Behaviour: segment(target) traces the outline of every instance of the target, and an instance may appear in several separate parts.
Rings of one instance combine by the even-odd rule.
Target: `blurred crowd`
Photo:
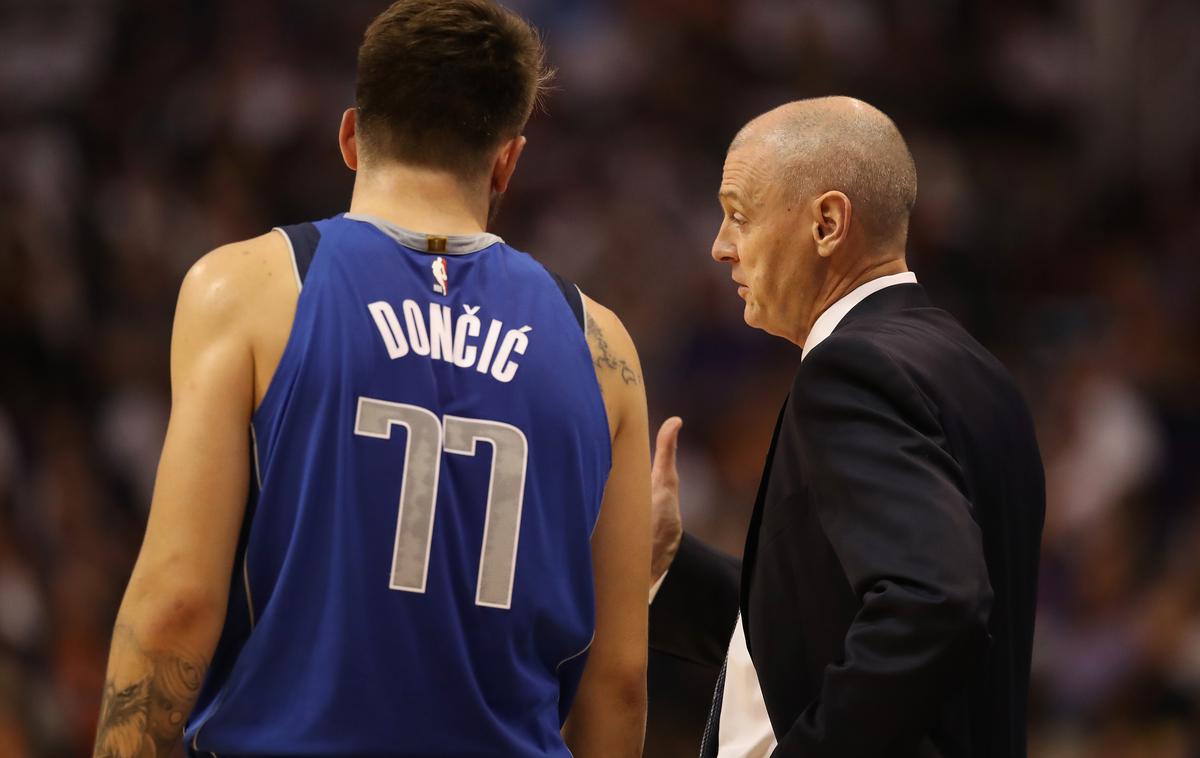
[[[687,527],[734,554],[739,553],[773,420],[799,357],[797,348],[745,328],[727,272],[707,257],[721,215],[715,196],[727,141],[748,118],[788,99],[849,93],[878,105],[895,118],[916,156],[922,186],[910,238],[910,264],[936,301],[950,310],[1016,373],[1035,412],[1047,472],[1048,498],[1031,712],[1031,756],[1049,758],[1200,756],[1200,303],[1200,4],[1182,0],[511,0],[543,30],[557,75],[556,90],[528,128],[530,143],[495,230],[618,311],[640,347],[655,421],[677,413],[686,419],[680,455]],[[362,30],[387,0],[0,0],[0,756],[89,755],[111,625],[141,537],[169,407],[168,358],[173,304],[183,274],[207,249],[282,224],[328,216],[346,209],[352,180],[336,152],[337,119],[353,97],[354,55]],[[690,755],[663,742],[648,756]]]

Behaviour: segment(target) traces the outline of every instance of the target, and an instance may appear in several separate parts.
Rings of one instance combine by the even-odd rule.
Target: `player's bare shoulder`
[[[615,313],[584,294],[586,317],[586,337],[593,356],[593,361],[603,389],[606,384],[617,383],[629,386],[642,386],[641,368],[635,346],[628,332]]]
[[[644,403],[644,385],[641,365],[634,343],[627,330],[615,313],[584,294],[586,318],[586,337],[591,352],[596,373],[609,417],[611,431],[615,434],[630,404],[634,402]]]
[[[291,269],[290,254],[281,235],[273,232],[250,239],[223,245],[207,253],[194,263],[184,278],[181,289],[180,304],[195,308],[202,315],[233,318],[245,307],[276,294],[276,290],[296,292],[296,283]]]
[[[221,246],[202,256],[187,273],[182,284],[176,316],[178,338],[180,322],[188,322],[211,337],[220,334],[244,343],[254,356],[256,399],[260,399],[284,349],[292,325],[299,293],[299,288],[290,250],[284,237],[275,231],[252,238]]]

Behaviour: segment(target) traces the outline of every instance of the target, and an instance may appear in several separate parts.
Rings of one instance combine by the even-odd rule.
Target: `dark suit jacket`
[[[686,533],[667,579],[650,608],[649,705],[645,751],[646,758],[695,757],[699,750],[717,680],[736,620],[741,563],[733,558],[710,548]]]
[[[741,578],[740,606],[749,647],[779,746],[775,756],[970,758],[1026,755],[1026,710],[1039,546],[1044,510],[1043,471],[1028,409],[1005,369],[944,311],[931,307],[920,285],[908,284],[885,288],[854,307],[829,337],[806,356],[780,416],[749,529]],[[679,593],[676,583],[723,581],[712,563],[686,545],[685,571],[669,573],[661,593]],[[663,615],[652,611],[652,627]]]

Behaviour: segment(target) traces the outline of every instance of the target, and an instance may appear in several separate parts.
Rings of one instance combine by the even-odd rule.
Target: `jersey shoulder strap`
[[[580,289],[574,284],[543,265],[543,267],[551,277],[566,300],[581,329],[586,330],[585,323],[584,306]]]
[[[298,285],[301,289],[310,267],[321,238],[320,230],[311,221],[293,225],[275,227],[284,237],[288,244]]]

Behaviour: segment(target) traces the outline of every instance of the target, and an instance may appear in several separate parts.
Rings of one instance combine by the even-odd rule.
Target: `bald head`
[[[752,145],[760,145],[769,151],[771,163],[778,168],[777,180],[787,183],[798,197],[812,197],[828,191],[840,191],[849,198],[857,221],[874,241],[902,240],[916,199],[917,179],[913,158],[897,127],[887,115],[865,102],[847,97],[827,97],[797,101],[783,105],[752,120],[735,136],[729,152]]]

